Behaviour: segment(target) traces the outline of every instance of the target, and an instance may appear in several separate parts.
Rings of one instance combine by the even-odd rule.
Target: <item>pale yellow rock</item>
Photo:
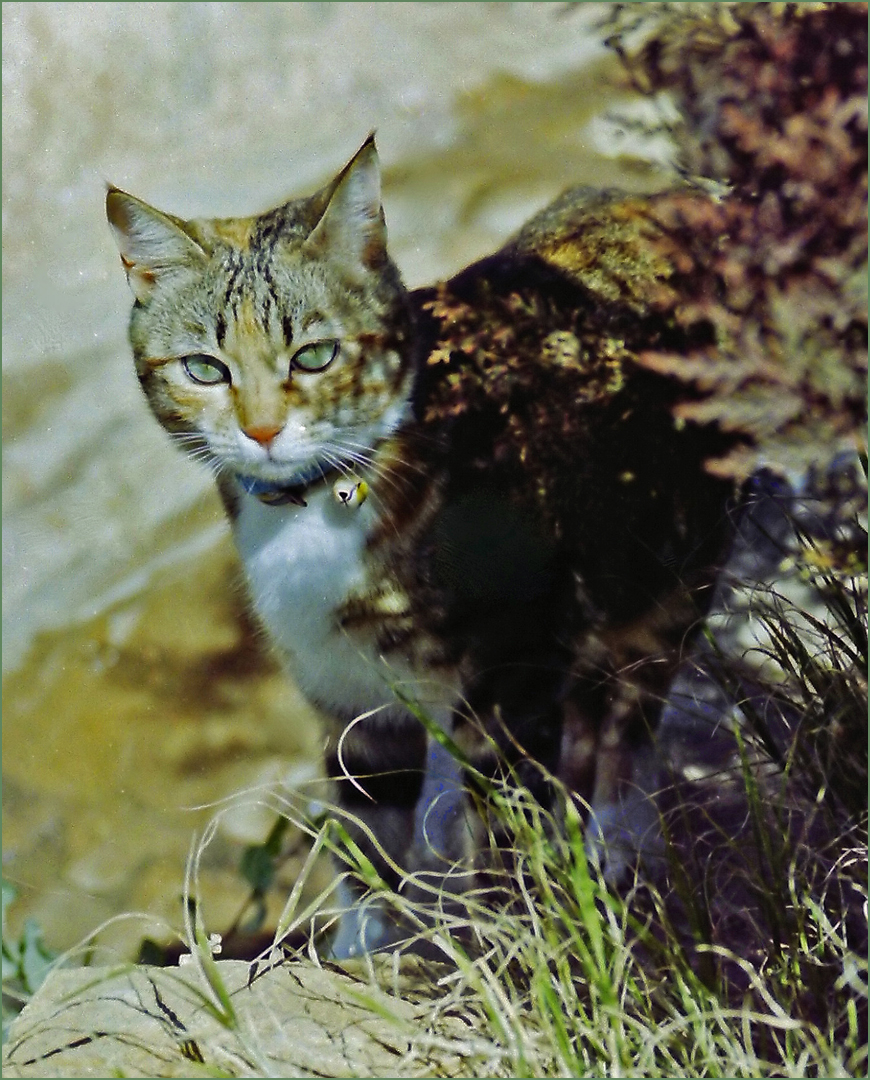
[[[221,1075],[255,1077],[422,1077],[475,1075],[473,1059],[480,1065],[480,1048],[472,1049],[466,1024],[439,1015],[431,975],[410,976],[410,982],[429,987],[402,999],[367,980],[330,965],[324,969],[309,961],[283,962],[250,980],[251,966],[241,961],[217,961],[214,969],[227,990],[235,1018],[223,1021],[217,1016],[221,1008],[204,975],[191,963],[175,968],[135,967],[55,970],[13,1024],[3,1051],[3,1077],[192,1077]],[[410,990],[408,974],[403,971],[402,992]]]

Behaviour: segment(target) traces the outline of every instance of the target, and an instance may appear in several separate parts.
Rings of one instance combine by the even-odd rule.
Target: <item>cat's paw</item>
[[[383,908],[375,903],[361,904],[358,897],[354,897],[347,888],[341,886],[339,892],[344,908],[339,918],[338,928],[330,946],[328,954],[330,959],[341,961],[372,953],[393,944],[399,936],[397,928]]]

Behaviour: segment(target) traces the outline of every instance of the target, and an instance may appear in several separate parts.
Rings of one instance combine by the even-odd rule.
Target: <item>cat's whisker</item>
[[[348,463],[345,457],[335,456],[324,450],[323,455],[328,465],[329,465],[343,476],[350,479],[354,474],[353,470],[349,467]]]
[[[191,446],[186,446],[182,443],[184,447],[186,455],[194,461],[219,467],[219,463],[209,448],[205,446],[198,444],[194,444]]]
[[[186,452],[191,453],[198,449],[207,451],[208,449],[202,436],[196,433],[176,432],[171,432],[172,441],[184,449]]]
[[[331,447],[332,454],[325,450],[323,452],[329,463],[345,476],[350,477],[354,474],[352,466],[360,466],[367,468],[371,466],[371,462],[355,452],[339,444],[334,443]]]
[[[365,444],[355,442],[346,438],[342,440],[342,445],[347,447],[349,452],[353,449],[359,449],[369,456],[372,464],[373,464],[377,456],[371,448]],[[422,476],[427,474],[427,470],[423,466],[405,458],[396,457],[398,462],[402,467],[408,471],[416,473]]]
[[[352,449],[354,445],[359,446],[363,444],[349,444],[342,442],[340,446],[347,457],[362,467],[370,470],[378,478],[400,493],[408,486],[407,481],[403,484],[397,475],[395,469],[378,460],[377,456],[371,452],[363,453],[358,450]]]

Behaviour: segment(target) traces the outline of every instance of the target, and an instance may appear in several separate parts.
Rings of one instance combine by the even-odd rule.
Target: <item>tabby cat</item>
[[[234,532],[254,610],[299,686],[327,720],[326,769],[336,781],[337,805],[369,826],[388,858],[358,833],[386,880],[397,883],[396,867],[435,872],[470,854],[481,817],[467,808],[459,766],[418,717],[422,709],[484,775],[508,774],[547,802],[557,775],[591,803],[594,830],[606,834],[632,776],[632,749],[649,738],[690,632],[705,611],[728,524],[729,485],[707,474],[703,461],[723,448],[722,434],[673,421],[677,386],[636,362],[644,348],[688,350],[710,334],[702,320],[688,332],[667,315],[679,284],[679,260],[655,216],[656,198],[580,189],[567,192],[499,250],[440,286],[407,292],[388,254],[376,148],[372,137],[324,189],[252,218],[179,220],[111,187],[106,207],[134,298],[130,334],[138,377],[154,415],[182,448],[213,468]],[[363,924],[351,914],[340,929],[333,951],[341,956],[388,942],[395,932],[385,916]]]

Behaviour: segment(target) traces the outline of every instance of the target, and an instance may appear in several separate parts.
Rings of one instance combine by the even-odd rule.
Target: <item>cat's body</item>
[[[393,860],[411,870],[466,855],[470,836],[457,796],[458,770],[404,703],[417,702],[490,774],[506,763],[544,799],[548,792],[540,762],[602,808],[618,802],[620,783],[632,779],[618,748],[649,734],[689,632],[703,614],[726,531],[728,486],[707,476],[702,463],[723,445],[718,434],[674,425],[675,387],[632,362],[638,351],[653,344],[685,350],[691,343],[661,314],[678,270],[663,232],[646,213],[649,202],[613,194],[569,193],[533,221],[506,248],[435,289],[406,293],[386,252],[376,153],[371,139],[327,189],[256,218],[181,223],[113,189],[106,205],[136,299],[130,332],[140,380],[160,423],[216,469],[255,610],[306,695],[330,721],[327,768],[338,779],[340,803],[368,823]],[[426,803],[441,788],[452,824],[431,843]],[[339,953],[378,943],[352,925],[340,938]]]

